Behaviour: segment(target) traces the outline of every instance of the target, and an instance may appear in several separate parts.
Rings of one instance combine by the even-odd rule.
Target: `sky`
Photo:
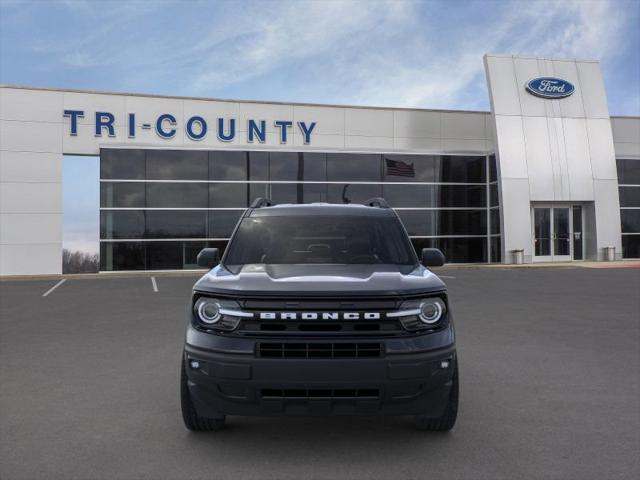
[[[482,1],[338,1],[180,1],[108,0],[22,1],[0,0],[0,84],[5,84],[236,99],[403,107],[490,110],[482,59],[484,53],[526,54],[557,58],[600,59],[603,71],[611,115],[640,115],[640,0]],[[76,213],[65,216],[65,232],[84,224],[91,218],[94,223],[88,231],[95,232],[96,211],[81,199],[79,183],[94,183],[83,173],[89,159],[66,159],[65,188],[79,191],[64,196]],[[81,204],[87,205],[85,213],[79,212]]]

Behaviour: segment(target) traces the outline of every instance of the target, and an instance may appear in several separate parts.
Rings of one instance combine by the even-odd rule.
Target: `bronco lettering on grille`
[[[260,312],[259,318],[265,320],[319,320],[358,320],[362,319],[367,320],[377,320],[381,319],[381,313],[377,312],[323,312],[319,313],[315,312]]]

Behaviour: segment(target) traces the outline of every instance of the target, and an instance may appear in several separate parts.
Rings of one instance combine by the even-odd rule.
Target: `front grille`
[[[374,358],[381,357],[383,352],[382,344],[378,343],[286,343],[262,342],[257,345],[257,355],[264,358],[295,358],[300,359],[325,358]]]
[[[241,322],[237,330],[239,334],[250,335],[280,334],[289,335],[311,335],[329,332],[339,335],[395,335],[404,333],[404,329],[396,319],[390,320],[385,319],[372,321],[361,320],[355,321],[344,320],[336,321],[269,320],[253,319],[246,319]]]
[[[374,398],[379,398],[380,394],[378,389],[347,389],[343,388],[335,389],[270,389],[261,389],[261,394],[262,398],[277,398],[300,399],[311,399],[316,398],[333,399]]]

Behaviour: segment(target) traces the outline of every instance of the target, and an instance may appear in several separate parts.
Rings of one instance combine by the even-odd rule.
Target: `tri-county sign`
[[[554,99],[562,98],[570,96],[575,90],[574,85],[567,81],[559,78],[551,77],[540,77],[530,80],[526,85],[526,89],[532,94],[543,98]]]
[[[187,119],[183,127],[189,139],[196,141],[203,140],[210,130],[214,129],[218,140],[222,142],[230,142],[235,139],[238,130],[236,118],[221,118],[207,119],[201,116],[195,115]],[[140,123],[136,118],[136,113],[127,113],[127,124],[128,138],[135,138],[138,128],[145,130],[154,130],[160,138],[169,139],[174,137],[179,127],[177,117],[170,113],[164,113],[154,118],[148,123]],[[116,119],[114,113],[103,111],[95,111],[94,133],[95,137],[102,137],[104,131],[110,137],[116,137]],[[248,119],[246,130],[247,140],[250,144],[255,141],[265,144],[267,132],[266,120]],[[277,120],[272,123],[277,130],[280,143],[285,144],[289,141],[291,130],[294,126],[294,122],[289,120]],[[63,116],[69,119],[69,131],[71,136],[77,136],[79,128],[78,119],[85,117],[85,110],[64,110]],[[297,121],[297,126],[303,137],[303,141],[306,146],[311,143],[311,135],[318,122],[309,122]],[[213,129],[208,125],[213,123]]]

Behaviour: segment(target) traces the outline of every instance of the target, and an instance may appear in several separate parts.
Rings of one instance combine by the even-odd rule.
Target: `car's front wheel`
[[[417,429],[428,431],[437,431],[444,432],[452,429],[456,422],[458,409],[459,391],[458,371],[457,362],[456,363],[452,380],[452,384],[448,402],[442,415],[437,418],[417,417],[416,422]]]
[[[183,420],[186,428],[191,431],[198,432],[202,432],[217,431],[223,428],[225,424],[225,417],[215,418],[205,418],[198,415],[193,404],[189,390],[184,357],[183,357],[181,368],[180,384],[181,396],[181,407]]]

